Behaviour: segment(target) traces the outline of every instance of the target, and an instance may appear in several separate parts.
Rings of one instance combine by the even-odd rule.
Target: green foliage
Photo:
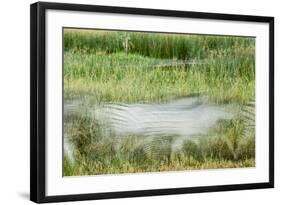
[[[254,39],[248,38],[199,35],[173,34],[167,34],[136,32],[122,32],[118,31],[114,32],[96,31],[92,32],[88,30],[78,30],[64,29],[64,47],[65,51],[72,50],[77,53],[89,53],[94,54],[102,52],[107,54],[119,52],[131,53],[154,58],[158,58],[197,59],[209,57],[211,51],[216,51],[228,48],[246,48],[254,46]]]
[[[223,59],[210,60],[205,64],[201,64],[187,65],[187,67],[181,66],[172,69],[162,68],[154,68],[149,66],[155,64],[157,60],[146,57],[137,56],[133,54],[118,53],[105,55],[81,54],[66,51],[65,56],[64,74],[65,84],[65,97],[70,99],[95,93],[95,97],[98,102],[111,102],[115,101],[122,102],[153,102],[162,101],[172,96],[186,96],[195,93],[203,93],[211,97],[214,102],[223,103],[233,102],[240,103],[245,103],[254,98],[254,64],[249,62],[248,69],[230,62],[226,63]],[[247,74],[242,73],[247,71]]]
[[[135,32],[114,32],[64,29],[64,101],[80,100],[93,106],[109,102],[118,103],[162,103],[172,98],[186,96],[194,93],[205,94],[213,103],[224,104],[235,104],[238,108],[243,107],[255,97],[255,42],[253,38],[240,37],[166,34]],[[169,136],[157,143],[139,141],[137,136],[129,136],[121,139],[112,134],[108,137],[103,135],[103,128],[91,117],[79,115],[73,117],[65,118],[65,132],[74,148],[73,153],[74,162],[68,156],[64,156],[64,176],[81,175],[139,172],[183,170],[255,166],[255,142],[254,129],[248,129],[242,112],[233,120],[220,122],[216,127],[198,141],[186,140],[180,150],[173,151],[172,145],[175,137]],[[181,60],[193,60],[191,64],[177,64]]]

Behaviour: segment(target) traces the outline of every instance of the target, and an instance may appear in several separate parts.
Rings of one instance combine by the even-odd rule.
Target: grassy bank
[[[210,51],[216,51],[234,48],[240,48],[242,52],[246,48],[254,48],[254,39],[237,37],[210,36],[204,35],[164,34],[137,32],[115,32],[97,31],[93,32],[90,30],[75,30],[67,29],[64,33],[65,51],[69,51],[71,50],[78,53],[96,53],[100,52],[108,54],[112,53],[123,52],[155,58],[166,58],[189,59],[201,59],[210,57]],[[232,55],[236,52],[229,51],[228,54]]]
[[[92,106],[108,103],[162,103],[173,98],[187,96],[195,93],[207,96],[211,102],[218,104],[233,104],[242,107],[255,98],[255,42],[252,38],[165,34],[132,32],[116,32],[73,30],[66,30],[64,32],[64,95],[65,101],[80,100]],[[151,147],[151,142],[139,142],[134,135],[117,141],[118,137],[104,138],[96,121],[88,117],[78,115],[65,120],[66,133],[73,146],[73,161],[65,154],[64,165],[65,175],[77,175],[157,171],[216,168],[247,167],[255,165],[255,148],[254,131],[247,129],[242,116],[227,122],[221,122],[205,136],[201,137],[199,141],[186,141],[181,149],[175,152],[171,151],[172,139],[166,138],[158,150],[162,157],[146,150],[147,145]],[[188,61],[192,63],[180,63]]]

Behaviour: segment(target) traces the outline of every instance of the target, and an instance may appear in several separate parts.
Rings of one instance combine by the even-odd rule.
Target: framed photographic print
[[[35,202],[49,202],[147,196],[173,194],[266,188],[274,187],[274,17],[237,15],[118,7],[40,2],[31,5],[31,156],[30,199]]]

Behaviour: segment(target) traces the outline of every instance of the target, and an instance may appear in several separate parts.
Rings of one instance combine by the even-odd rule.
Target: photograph
[[[150,8],[81,4],[38,2],[30,6],[30,123],[30,199],[38,203],[169,195],[270,188],[274,188],[274,17],[245,14],[230,14],[226,12],[212,13],[202,11],[172,10]]]
[[[63,106],[63,148],[63,176],[109,175],[142,173],[191,171],[221,169],[254,168],[256,164],[255,157],[256,150],[255,141],[255,65],[256,40],[255,36],[213,35],[190,33],[176,33],[124,30],[112,30],[89,28],[62,27],[63,47],[62,59]]]

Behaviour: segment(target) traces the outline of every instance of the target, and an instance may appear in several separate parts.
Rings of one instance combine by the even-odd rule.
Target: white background
[[[47,103],[47,115],[46,122],[47,126],[46,145],[46,168],[46,195],[62,195],[83,193],[100,192],[140,190],[183,187],[189,187],[243,183],[265,182],[268,181],[268,109],[264,109],[268,104],[268,82],[269,78],[268,61],[268,35],[269,31],[268,24],[257,23],[233,22],[204,20],[165,18],[141,16],[105,14],[97,14],[97,13],[49,10],[46,16],[47,25],[46,28],[46,40],[47,44],[46,55],[46,67],[47,91],[46,95]],[[62,142],[61,138],[62,128],[62,86],[61,82],[62,76],[62,37],[61,32],[63,26],[70,27],[75,27],[129,30],[160,31],[170,32],[220,34],[223,35],[255,36],[256,54],[256,90],[258,91],[256,95],[256,133],[255,137],[256,141],[256,164],[255,168],[241,169],[222,169],[186,172],[149,173],[127,174],[123,175],[71,177],[61,177],[62,169]]]
[[[0,121],[0,204],[32,204],[28,201],[29,195],[29,5],[32,1],[13,0],[15,1],[1,1],[0,14],[0,24],[1,22],[0,32]],[[276,126],[280,121],[280,111],[281,96],[277,89],[281,86],[281,81],[276,81],[281,78],[281,73],[278,69],[280,66],[280,61],[277,57],[281,50],[280,44],[281,26],[280,22],[281,16],[278,1],[238,0],[224,1],[226,0],[188,0],[159,1],[153,0],[120,0],[116,1],[112,0],[98,0],[94,1],[86,0],[82,3],[123,6],[167,9],[212,12],[275,16],[275,48],[276,56],[275,67],[276,91],[275,98],[276,110],[275,114]],[[277,204],[280,199],[281,190],[280,186],[281,180],[280,174],[281,170],[280,158],[281,154],[281,149],[277,149],[281,144],[279,137],[281,133],[281,127],[277,125],[275,130],[276,182],[276,189],[211,193],[172,196],[150,197],[125,199],[121,199],[81,202],[73,202],[68,204],[161,204],[226,204],[265,204],[271,202],[271,204]],[[80,2],[70,0],[66,1],[61,0],[61,2]]]

